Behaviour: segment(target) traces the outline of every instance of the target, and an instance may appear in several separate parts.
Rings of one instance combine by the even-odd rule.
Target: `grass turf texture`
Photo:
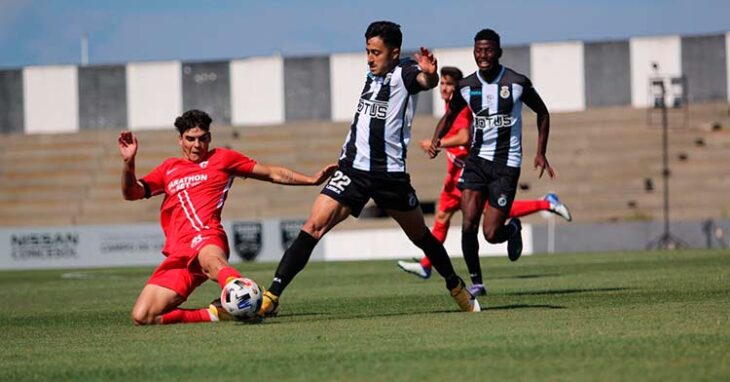
[[[203,381],[230,380],[438,380],[466,381],[471,380],[726,380],[730,374],[730,253],[726,251],[685,251],[599,254],[535,255],[511,264],[506,258],[482,259],[489,295],[480,299],[484,310],[481,314],[460,314],[437,275],[427,282],[397,270],[394,262],[311,263],[283,295],[280,316],[259,325],[232,323],[134,327],[129,318],[132,303],[152,270],[148,268],[0,272],[0,381],[100,380]],[[238,264],[243,273],[268,286],[275,264]],[[209,281],[192,295],[185,307],[201,307],[218,295],[218,287]],[[461,275],[466,273],[461,259],[454,259]]]

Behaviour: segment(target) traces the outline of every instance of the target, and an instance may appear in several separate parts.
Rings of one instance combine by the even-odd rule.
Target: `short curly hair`
[[[205,112],[194,108],[183,113],[183,115],[176,118],[174,125],[175,125],[181,137],[186,131],[197,127],[206,132],[209,131],[212,120],[210,116]]]

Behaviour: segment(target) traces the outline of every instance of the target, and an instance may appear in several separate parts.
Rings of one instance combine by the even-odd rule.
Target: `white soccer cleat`
[[[555,193],[548,193],[542,198],[550,203],[550,207],[549,211],[563,218],[567,221],[572,221],[572,216],[569,211],[568,207],[563,203],[560,200]]]
[[[397,263],[399,268],[406,272],[410,273],[424,279],[428,279],[431,274],[431,268],[425,268],[418,262],[397,261]]]

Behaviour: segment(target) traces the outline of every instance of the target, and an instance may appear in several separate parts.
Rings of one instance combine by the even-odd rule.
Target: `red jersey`
[[[235,177],[245,177],[250,175],[257,162],[236,151],[223,148],[216,148],[209,151],[205,159],[198,164],[182,158],[171,158],[166,160],[139,181],[145,186],[146,197],[165,193],[160,210],[160,221],[166,239],[162,253],[168,257],[176,246],[186,244],[191,248],[196,245],[195,240],[201,234],[213,231],[224,232],[221,223],[221,213],[226,197]]]
[[[455,176],[460,170],[464,166],[464,162],[468,154],[468,145],[446,148],[446,152],[448,160],[448,165],[447,170],[449,174]],[[467,110],[469,108],[464,108],[457,116],[453,123],[451,128],[447,134],[441,139],[455,136],[461,129],[470,129],[472,121],[472,117],[471,112]],[[448,108],[448,102],[445,107]]]

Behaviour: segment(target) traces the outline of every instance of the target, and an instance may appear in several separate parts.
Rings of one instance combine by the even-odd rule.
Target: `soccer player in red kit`
[[[472,123],[472,115],[466,107],[456,117],[450,130],[441,140],[441,148],[446,149],[447,163],[447,172],[439,199],[432,233],[441,242],[445,241],[453,214],[461,209],[461,191],[457,187],[468,151],[468,144],[470,140],[470,130]],[[573,220],[569,211],[555,194],[551,193],[539,200],[515,200],[510,210],[509,217],[520,217],[540,211],[548,211],[556,214],[569,221]],[[440,94],[447,107],[454,93],[457,84],[464,76],[458,68],[446,66],[441,69],[440,88]],[[398,266],[405,271],[423,278],[429,278],[431,273],[431,264],[427,257],[423,257],[420,261],[398,261]],[[467,262],[473,286],[468,289],[472,295],[486,295],[486,290],[483,284],[481,270],[478,262]],[[421,140],[420,147],[427,153],[431,144],[431,140]],[[490,207],[487,202],[485,209]]]
[[[118,142],[124,164],[122,175],[122,192],[126,200],[137,200],[163,194],[164,198],[160,209],[160,222],[166,238],[162,252],[165,258],[152,275],[138,297],[132,312],[132,320],[138,325],[217,321],[229,317],[218,305],[213,304],[208,308],[190,310],[178,308],[198,286],[209,279],[217,281],[222,288],[231,280],[242,275],[228,263],[229,251],[228,240],[221,224],[221,212],[229,190],[235,177],[251,178],[285,185],[319,185],[329,178],[337,166],[332,164],[325,167],[313,176],[307,176],[284,167],[263,165],[236,151],[223,148],[208,149],[211,141],[210,125],[212,121],[206,112],[196,110],[189,110],[175,120],[175,125],[178,131],[182,157],[169,158],[142,178],[137,178],[135,172],[135,159],[138,148],[137,140],[129,130],[121,132]]]

